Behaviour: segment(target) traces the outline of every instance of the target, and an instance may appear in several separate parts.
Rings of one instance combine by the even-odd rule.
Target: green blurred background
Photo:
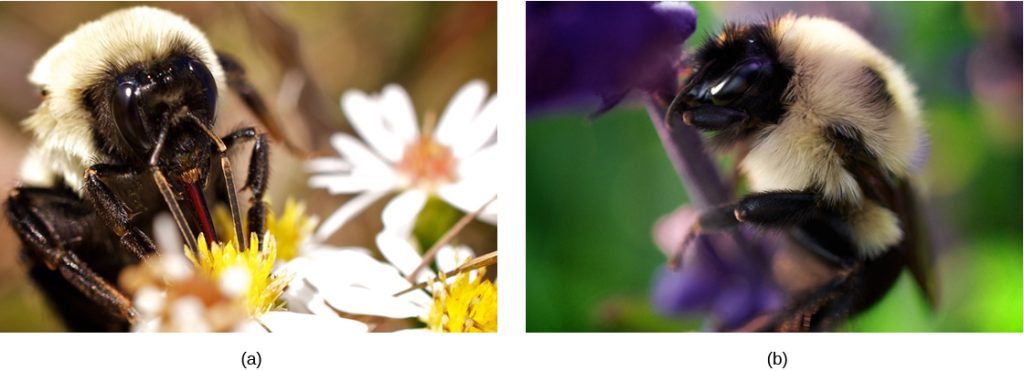
[[[1022,227],[1021,3],[709,3],[697,2],[698,28],[686,48],[692,48],[727,21],[761,20],[765,14],[787,13],[826,15],[847,23],[902,64],[919,87],[933,151],[925,174],[942,304],[931,313],[906,275],[882,302],[845,326],[846,331],[1022,331]],[[686,195],[643,108],[626,104],[591,122],[580,112],[532,118],[527,126],[527,331],[686,331],[699,329],[702,316],[665,317],[652,311],[649,295],[654,271],[666,261],[654,244],[651,231],[655,221],[687,201]]]
[[[339,98],[348,88],[377,93],[387,84],[396,83],[408,90],[420,121],[429,112],[440,114],[456,90],[472,79],[486,80],[492,94],[497,91],[497,12],[495,3],[477,2],[302,3],[166,2],[148,4],[180,14],[201,28],[216,50],[228,52],[244,64],[249,78],[281,122],[286,135],[301,146],[324,155],[335,154],[327,141],[332,132],[353,132],[339,108]],[[26,80],[35,60],[64,35],[80,25],[114,10],[145,4],[132,2],[70,3],[41,3],[0,3],[0,66],[0,136],[0,195],[6,195],[17,183],[20,161],[30,141],[18,125],[39,103],[38,92]],[[20,245],[4,217],[0,215],[0,331],[62,331],[62,326],[30,283],[19,258]],[[306,202],[309,213],[325,218],[347,199],[308,188],[301,160],[291,155],[280,145],[272,143],[269,197],[278,211],[288,196]],[[327,241],[333,245],[375,247],[374,236],[381,230],[380,211],[390,198],[384,197]],[[222,94],[216,131],[223,134],[245,122],[258,122],[229,94]],[[459,235],[459,240],[483,253],[496,250],[496,227],[475,221]],[[422,227],[437,236],[463,214],[443,205],[426,210],[434,224]],[[247,156],[237,154],[232,160],[236,169],[247,169]],[[236,153],[250,153],[246,147]]]

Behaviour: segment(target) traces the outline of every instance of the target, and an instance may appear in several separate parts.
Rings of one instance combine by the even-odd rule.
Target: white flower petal
[[[495,136],[499,119],[499,111],[496,97],[492,97],[487,102],[477,116],[473,119],[472,123],[465,128],[466,132],[459,136],[459,140],[455,142],[452,146],[453,155],[457,158],[464,158],[472,154],[490,141]]]
[[[262,315],[254,327],[251,323],[244,326],[243,331],[263,331],[267,329],[275,333],[359,333],[368,331],[367,325],[361,322],[335,316],[324,316],[277,311],[272,311]]]
[[[490,186],[496,188],[499,176],[498,149],[496,144],[484,147],[471,155],[460,160],[457,169],[459,179],[472,179],[475,181],[485,181]]]
[[[281,298],[287,302],[289,311],[300,313],[307,313],[319,315],[335,315],[336,313],[329,307],[325,303],[322,297],[319,293],[308,281],[305,277],[300,277],[296,275],[289,284],[284,292],[282,293]],[[303,270],[292,263],[303,258],[297,258],[287,264],[291,269]]]
[[[177,299],[169,304],[168,316],[172,325],[176,331],[183,332],[210,332],[210,326],[205,317],[205,307],[200,299],[194,296],[190,295]]]
[[[353,217],[362,211],[367,207],[385,195],[388,191],[370,191],[361,194],[348,201],[326,219],[320,225],[315,233],[315,240],[324,241],[339,229]]]
[[[424,309],[429,308],[433,305],[433,297],[422,290],[414,290],[397,297],[406,300],[415,305]],[[428,312],[424,312],[425,315]]]
[[[412,232],[419,214],[427,202],[427,194],[417,189],[411,189],[402,193],[390,201],[383,210],[382,215],[382,220],[384,228],[399,236],[409,236]]]
[[[385,124],[389,126],[390,130],[407,144],[413,141],[419,137],[419,130],[416,118],[413,104],[407,93],[401,86],[395,85],[387,85],[383,90],[379,99],[379,106],[382,112]]]
[[[364,143],[345,133],[334,133],[331,138],[332,146],[352,165],[354,169],[374,169],[378,171],[390,172],[392,168],[377,155],[370,151],[364,144]]]
[[[477,219],[493,225],[496,225],[498,222],[499,206],[500,200],[496,199],[488,205],[479,215]]]
[[[393,163],[397,162],[401,159],[405,146],[404,140],[396,134],[386,129],[378,102],[359,91],[350,90],[344,93],[341,99],[341,105],[346,116],[359,135],[384,158]]]
[[[422,258],[416,248],[405,237],[393,234],[386,230],[376,235],[376,240],[378,248],[383,256],[407,278],[421,262]],[[424,275],[429,270],[423,269],[415,281],[420,282],[428,277]]]
[[[468,83],[459,89],[449,103],[439,120],[435,136],[438,142],[450,146],[458,142],[461,137],[466,133],[467,129],[479,111],[487,93],[487,84],[481,80],[475,80]]]
[[[329,173],[346,172],[351,171],[352,165],[340,158],[336,157],[321,157],[323,158],[318,158],[307,161],[305,165],[307,171],[315,173]]]
[[[394,266],[379,261],[370,256],[365,250],[328,248],[312,249],[307,256],[310,263],[304,266],[294,268],[295,276],[307,279],[314,289],[319,290],[328,286],[351,286],[383,291],[390,295],[409,288],[410,284]]]
[[[497,193],[497,179],[501,178],[497,175],[497,148],[495,144],[482,149],[468,158],[462,160],[459,165],[459,180],[455,183],[443,185],[438,189],[438,196],[462,211],[469,213],[477,210],[485,203],[491,200]],[[494,200],[481,214],[477,219],[493,224],[497,223],[497,200]]]
[[[160,332],[162,324],[162,320],[159,316],[154,318],[139,318],[136,323],[131,327],[133,332],[149,333],[153,333]]]
[[[494,190],[488,190],[487,187],[481,187],[475,184],[468,182],[459,182],[453,184],[445,185],[438,189],[438,195],[448,203],[465,212],[471,213],[476,211],[495,196]],[[478,217],[478,219],[492,224],[496,223],[497,208],[496,206],[497,200],[488,205]]]
[[[427,328],[409,328],[405,329],[402,329],[394,331],[393,333],[405,333],[426,334],[431,334],[435,333],[431,331]]]
[[[169,212],[161,212],[153,218],[153,229],[154,241],[163,254],[175,255],[180,253],[184,243],[177,225]]]
[[[334,174],[330,175],[315,175],[310,177],[308,183],[309,187],[314,188],[322,188],[333,194],[346,194],[357,193],[373,189],[365,177],[360,177],[350,174]]]
[[[145,317],[154,317],[159,316],[159,312],[165,307],[166,292],[151,286],[144,286],[135,294],[134,301],[134,305],[138,312]]]
[[[475,256],[472,249],[464,245],[456,247],[449,245],[445,245],[438,249],[435,259],[435,261],[440,272],[449,272],[454,270]]]
[[[322,290],[325,299],[330,306],[344,313],[380,316],[391,318],[408,318],[420,316],[426,309],[417,305],[406,299],[392,296],[394,293],[382,292],[359,287],[330,287]]]
[[[364,249],[334,248],[312,248],[306,256],[295,259],[288,263],[288,272],[294,272],[296,278],[292,281],[294,286],[308,286],[296,288],[296,292],[285,292],[289,295],[294,295],[301,300],[301,291],[306,290],[317,292],[311,301],[316,306],[318,299],[322,299],[323,303],[331,307],[330,313],[336,309],[347,313],[375,315],[396,318],[420,317],[431,304],[431,297],[421,290],[415,290],[394,298],[394,294],[405,290],[412,286],[399,272],[394,266],[375,260]]]

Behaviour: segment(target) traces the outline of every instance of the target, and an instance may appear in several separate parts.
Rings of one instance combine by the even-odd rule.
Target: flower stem
[[[462,218],[427,250],[423,255],[420,263],[406,278],[410,283],[414,283],[419,272],[428,266],[440,248],[448,243],[474,219],[483,212],[483,210],[497,199],[497,194],[488,201],[482,205],[475,211],[466,215]]]
[[[720,173],[715,163],[708,154],[699,133],[692,127],[681,124],[675,125],[670,128],[663,115],[668,106],[652,95],[647,95],[644,100],[651,121],[659,136],[668,156],[688,193],[691,202],[700,210],[711,206],[725,203],[729,201],[729,188]]]

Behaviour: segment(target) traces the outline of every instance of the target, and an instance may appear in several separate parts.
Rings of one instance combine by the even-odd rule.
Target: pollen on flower
[[[201,274],[207,275],[211,280],[239,289],[239,297],[243,299],[250,315],[256,317],[272,309],[290,280],[286,275],[273,276],[272,271],[277,255],[277,243],[273,235],[269,233],[265,234],[262,248],[257,248],[259,241],[256,234],[252,232],[250,240],[250,248],[241,252],[233,241],[225,244],[215,243],[208,247],[202,234],[198,235],[198,254],[194,254],[188,247],[184,249],[186,256]]]
[[[316,219],[306,214],[306,205],[288,197],[283,212],[279,216],[269,207],[266,220],[266,229],[268,233],[274,236],[277,243],[277,259],[284,261],[289,261],[299,255],[299,248],[312,232],[317,223]],[[222,204],[218,204],[214,207],[213,214],[214,224],[218,230],[233,231],[232,217],[227,206]],[[247,221],[242,218],[243,230],[248,230]]]
[[[424,135],[407,146],[401,159],[396,167],[397,172],[403,175],[411,186],[429,192],[435,191],[440,185],[456,181],[456,170],[457,160],[450,148],[436,141],[432,136]]]
[[[476,277],[472,280],[468,271],[457,275],[453,283],[448,284],[444,273],[440,275],[438,287],[433,291],[433,302],[427,322],[429,329],[436,332],[497,332],[497,289],[495,284],[483,278],[486,270],[482,268],[477,271]]]

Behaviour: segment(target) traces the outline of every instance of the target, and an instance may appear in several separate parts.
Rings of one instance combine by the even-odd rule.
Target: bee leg
[[[252,150],[246,183],[243,188],[252,191],[251,205],[246,216],[250,233],[256,233],[261,242],[266,228],[265,222],[268,205],[263,200],[266,191],[269,172],[269,148],[266,142],[266,134],[258,133],[255,128],[244,128],[228,135],[222,139],[226,145],[230,147],[243,141],[256,139]]]
[[[762,226],[771,227],[782,227],[798,225],[818,212],[816,195],[811,192],[797,192],[783,191],[781,192],[765,192],[748,195],[738,202],[720,206],[701,212],[695,224],[691,229],[695,235],[699,235],[708,232],[717,232],[731,229],[743,223],[751,223]]]
[[[244,69],[240,63],[232,57],[223,53],[218,53],[218,59],[224,71],[227,82],[230,88],[238,95],[249,110],[260,120],[270,133],[272,137],[283,142],[289,151],[302,157],[309,157],[307,152],[296,145],[285,136],[278,121],[273,116],[256,88],[249,82]]]
[[[269,168],[268,163],[269,157],[269,149],[266,143],[265,135],[261,134],[257,138],[252,151],[248,175],[244,189],[246,188],[252,191],[251,205],[248,211],[248,224],[250,233],[256,232],[260,240],[262,249],[262,240],[266,225],[267,203],[263,200],[267,186]]]
[[[121,320],[132,321],[137,315],[129,300],[104,278],[98,274],[76,255],[72,248],[83,245],[91,232],[92,216],[87,207],[71,193],[65,194],[51,189],[20,187],[10,193],[6,206],[6,215],[22,242],[30,259],[41,262],[49,271],[59,273],[63,280],[111,315]],[[49,275],[34,268],[34,276],[51,281]],[[89,315],[79,312],[74,318],[84,319]],[[76,308],[73,310],[85,310],[85,308]],[[63,310],[68,308],[57,308]]]
[[[141,230],[130,223],[130,213],[124,202],[103,182],[101,178],[114,177],[133,177],[138,175],[137,171],[127,167],[113,165],[99,164],[91,167],[85,172],[85,194],[102,220],[119,238],[121,245],[141,260],[146,256],[155,252],[156,248],[152,241]]]
[[[678,267],[683,252],[701,235],[731,230],[743,223],[750,223],[761,226],[770,227],[786,227],[797,226],[820,212],[817,205],[817,196],[812,192],[782,191],[778,192],[765,192],[748,195],[736,203],[723,205],[701,212],[697,219],[687,232],[677,253],[669,257],[669,267]]]
[[[856,261],[856,251],[851,242],[851,234],[848,223],[835,211],[819,205],[816,194],[812,192],[789,192],[784,191],[750,194],[735,204],[714,209],[701,216],[699,222],[706,231],[732,227],[740,223],[751,223],[762,227],[791,228],[792,235],[799,244],[827,262],[840,267],[847,268]]]

